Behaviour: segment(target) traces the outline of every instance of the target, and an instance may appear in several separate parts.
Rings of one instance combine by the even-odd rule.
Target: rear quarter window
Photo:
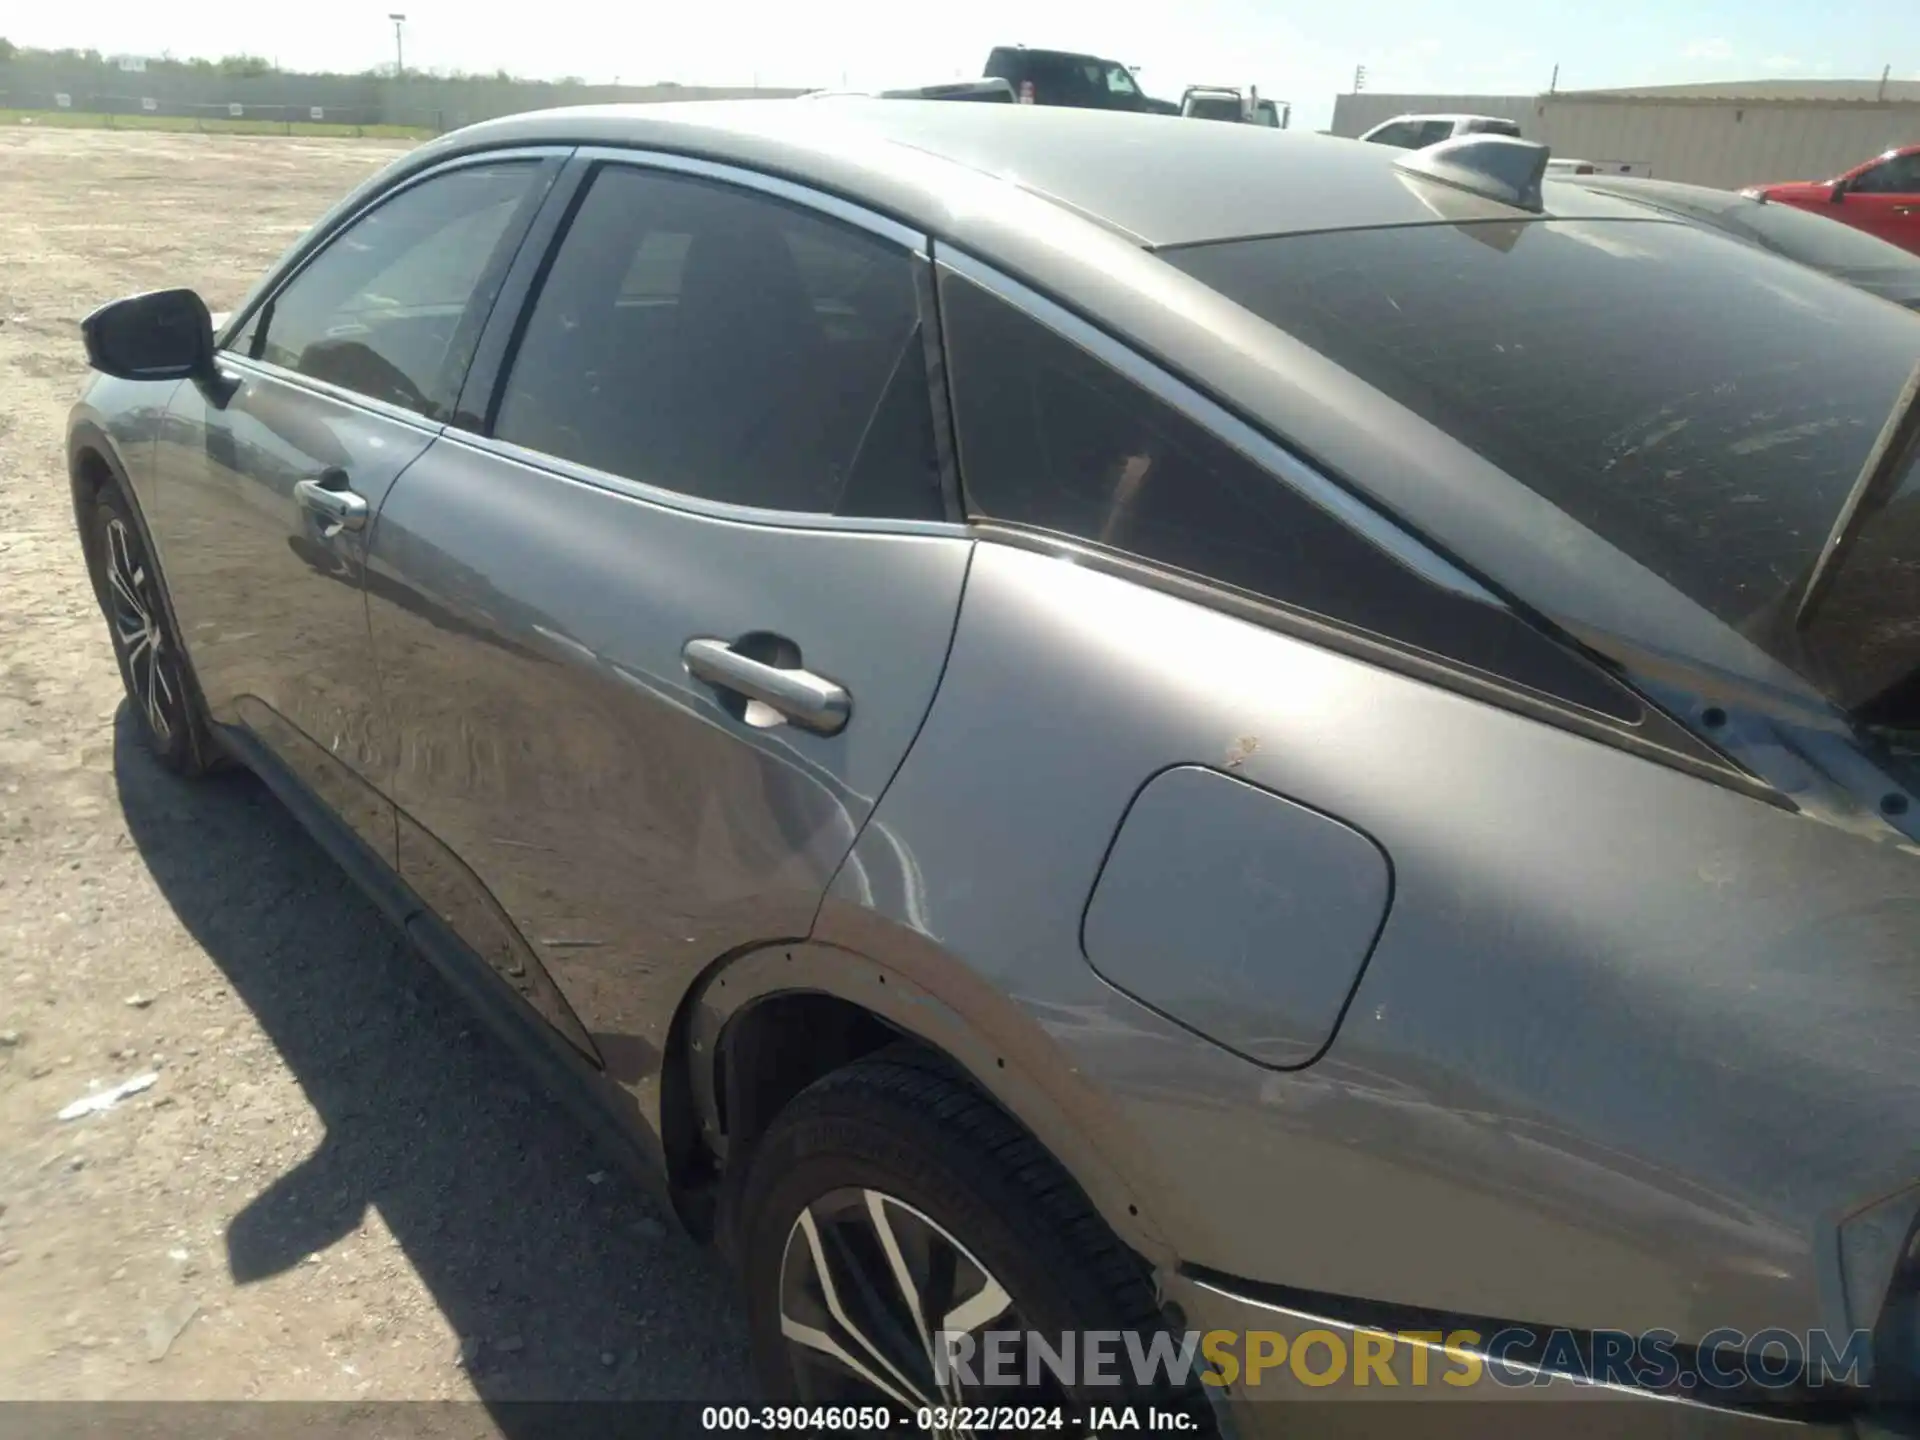
[[[996,295],[957,276],[943,275],[940,290],[963,478],[970,513],[982,518],[1066,536],[1226,586],[1293,611],[1597,712],[1632,721],[1640,708],[1615,685],[1510,612],[1428,582],[1222,438]]]

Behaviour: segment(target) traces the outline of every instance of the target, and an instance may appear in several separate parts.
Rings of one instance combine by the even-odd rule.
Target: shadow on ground
[[[285,1270],[355,1229],[368,1206],[376,1208],[458,1336],[519,1337],[520,1349],[496,1358],[483,1344],[472,1377],[508,1435],[525,1432],[497,1402],[524,1400],[750,1400],[744,1325],[717,1259],[662,1227],[655,1210],[572,1116],[540,1095],[514,1055],[490,1036],[256,778],[235,772],[186,783],[158,768],[143,746],[130,710],[123,705],[116,723],[115,772],[132,837],[167,900],[254,1014],[326,1126],[319,1149],[250,1202],[228,1225],[229,1269],[241,1285]]]

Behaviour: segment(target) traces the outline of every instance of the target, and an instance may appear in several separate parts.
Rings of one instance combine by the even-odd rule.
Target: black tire
[[[145,742],[162,765],[177,774],[193,778],[216,766],[220,758],[194,678],[177,636],[157,566],[147,548],[144,533],[124,495],[115,484],[104,485],[88,511],[88,556],[94,585],[126,693]]]
[[[915,1340],[892,1256],[917,1256],[906,1268],[937,1276],[945,1272],[936,1261],[919,1264],[939,1242],[923,1220],[961,1247],[960,1271],[971,1277],[971,1261],[1011,1299],[1009,1309],[969,1330],[982,1337],[994,1330],[1037,1331],[1056,1349],[1064,1333],[1133,1332],[1143,1347],[1168,1328],[1144,1264],[1120,1243],[1067,1174],[1039,1144],[978,1091],[942,1069],[885,1052],[816,1081],[777,1115],[754,1153],[734,1214],[735,1250],[746,1297],[756,1373],[774,1405],[889,1405],[900,1412],[902,1377],[932,1380],[932,1368],[911,1369],[933,1323],[919,1324]],[[1118,1381],[1048,1386],[1010,1390],[982,1384],[935,1392],[936,1404],[1063,1405],[1069,1417],[1095,1406],[1150,1406],[1191,1416],[1193,1434],[1216,1434],[1212,1409],[1196,1380],[1205,1362],[1173,1382],[1161,1370],[1145,1385],[1133,1374],[1122,1343],[1108,1367]],[[818,1262],[829,1255],[842,1310],[853,1312],[895,1365],[890,1398],[784,1332],[783,1312],[854,1353],[876,1374],[880,1367],[854,1344],[860,1334],[827,1322]],[[971,1293],[965,1280],[920,1284],[914,1310],[958,1314]],[[887,1239],[873,1223],[861,1232],[862,1212],[887,1214]]]

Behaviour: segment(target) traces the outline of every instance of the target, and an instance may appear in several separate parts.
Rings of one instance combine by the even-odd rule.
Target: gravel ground
[[[61,463],[64,417],[84,377],[76,320],[104,298],[185,283],[223,309],[341,192],[397,153],[394,145],[13,128],[0,135],[0,1400],[749,1399],[743,1326],[717,1261],[671,1233],[573,1119],[549,1104],[258,783],[243,774],[183,784],[153,766],[140,746],[81,563]],[[158,1080],[108,1112],[60,1122],[56,1112],[91,1090],[150,1073]]]

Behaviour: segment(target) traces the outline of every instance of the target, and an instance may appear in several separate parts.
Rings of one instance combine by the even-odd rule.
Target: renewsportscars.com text
[[[1540,1330],[1516,1326],[1488,1333],[1470,1329],[1419,1331],[1307,1329],[1299,1332],[1218,1330],[1152,1334],[1096,1330],[1047,1334],[1031,1331],[937,1332],[934,1363],[939,1381],[983,1388],[1033,1386],[1050,1379],[1065,1387],[1171,1382],[1255,1388],[1268,1384],[1310,1387],[1449,1388],[1545,1386],[1560,1380],[1650,1390],[1780,1391],[1861,1384],[1870,1360],[1871,1336],[1863,1330],[1842,1336],[1816,1330],[1803,1335],[1774,1328],[1753,1334],[1722,1328],[1684,1346],[1675,1332]]]

